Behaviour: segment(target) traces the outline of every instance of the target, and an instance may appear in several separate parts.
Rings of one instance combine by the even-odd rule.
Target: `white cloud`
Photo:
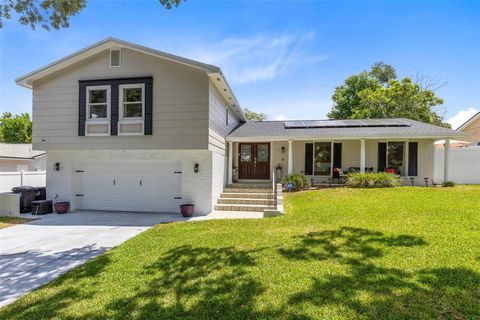
[[[316,53],[311,53],[308,46],[313,42],[315,34],[312,32],[302,35],[295,35],[277,36],[271,37],[259,35],[245,38],[229,38],[215,43],[199,46],[193,49],[189,49],[186,54],[196,60],[219,66],[223,69],[232,83],[240,84],[265,80],[269,80],[303,65],[314,64],[325,60],[329,57]]]
[[[273,120],[277,121],[281,121],[290,120],[291,118],[286,115],[282,113],[281,114],[275,115],[273,118]]]
[[[476,113],[480,111],[474,108],[469,108],[465,110],[460,110],[456,115],[448,119],[447,122],[451,124],[454,129],[458,128],[460,126],[476,114]]]

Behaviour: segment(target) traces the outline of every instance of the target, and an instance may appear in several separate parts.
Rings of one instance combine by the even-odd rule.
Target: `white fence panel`
[[[480,184],[480,147],[468,147],[466,148],[460,148],[450,149],[449,180],[462,184]],[[444,174],[444,148],[436,148],[435,153],[435,166],[434,179],[435,183],[442,183]]]
[[[24,171],[20,171],[18,172],[0,172],[0,192],[10,192],[12,188],[17,186],[26,185],[36,187],[46,187],[46,171],[34,171],[30,172]]]

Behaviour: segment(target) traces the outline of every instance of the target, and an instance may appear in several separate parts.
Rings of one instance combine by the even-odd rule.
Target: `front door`
[[[239,179],[270,179],[270,143],[239,143]]]

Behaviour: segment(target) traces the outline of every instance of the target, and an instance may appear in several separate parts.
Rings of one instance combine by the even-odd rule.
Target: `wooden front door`
[[[270,143],[240,143],[239,146],[238,160],[239,164],[239,174],[238,172],[239,179],[270,179]]]

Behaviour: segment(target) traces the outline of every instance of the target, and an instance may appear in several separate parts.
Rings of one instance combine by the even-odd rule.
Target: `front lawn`
[[[0,314],[0,319],[170,319],[176,318],[207,319],[301,318],[306,319],[480,319],[480,187],[457,186],[452,188],[330,189],[289,194],[285,197],[286,214],[281,217],[260,220],[212,221],[159,225],[28,295],[3,309]]]
[[[23,223],[32,220],[30,219],[15,217],[0,217],[0,229],[9,227],[14,225]]]

